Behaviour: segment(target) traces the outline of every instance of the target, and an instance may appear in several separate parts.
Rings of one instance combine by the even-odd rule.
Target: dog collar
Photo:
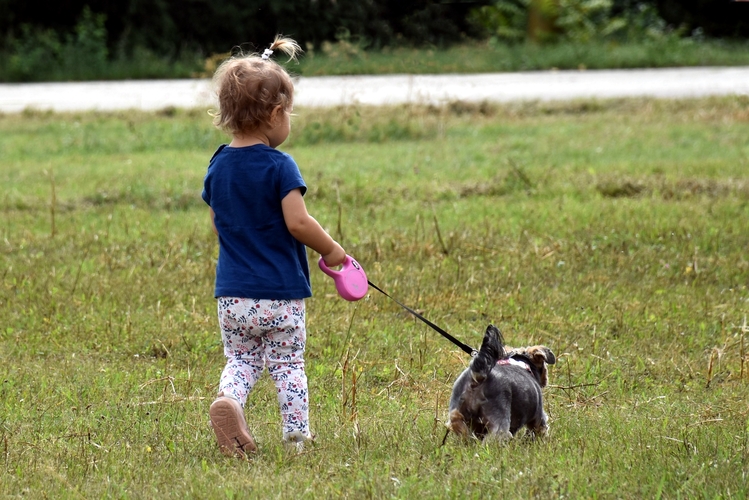
[[[501,359],[497,361],[497,364],[502,365],[513,365],[521,367],[529,371],[530,372],[531,370],[528,364],[518,360],[511,358],[507,358],[505,359]]]

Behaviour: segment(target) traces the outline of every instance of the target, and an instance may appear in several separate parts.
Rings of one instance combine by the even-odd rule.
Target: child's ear
[[[277,105],[279,106],[274,107],[271,113],[270,117],[270,121],[273,126],[275,126],[278,119],[283,115],[283,111],[284,111],[281,105]]]

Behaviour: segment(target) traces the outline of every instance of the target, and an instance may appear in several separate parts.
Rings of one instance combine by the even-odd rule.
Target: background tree
[[[698,30],[711,37],[749,37],[749,2],[737,2],[729,0],[653,0],[660,14],[669,23],[684,27],[689,33]]]
[[[41,0],[0,0],[0,32],[5,33],[5,43],[21,35],[24,25],[38,31],[51,29],[59,34],[73,30],[86,6],[94,13],[104,15],[109,48],[113,55],[119,51],[131,52],[139,46],[173,56],[187,50],[206,53],[224,52],[241,43],[266,44],[279,32],[294,37],[303,44],[317,45],[326,40],[332,41],[343,31],[360,38],[372,46],[379,47],[396,43],[419,45],[445,45],[478,35],[477,31],[466,19],[470,9],[490,2],[483,0],[422,0],[407,2],[395,0],[250,0],[239,1],[219,0],[62,0],[52,3]]]

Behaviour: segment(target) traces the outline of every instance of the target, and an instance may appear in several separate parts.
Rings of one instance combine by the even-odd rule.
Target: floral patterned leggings
[[[308,411],[309,406],[307,379],[304,369],[304,354],[306,342],[305,315],[305,303],[303,299],[293,300],[265,300],[229,297],[219,297],[218,302],[218,316],[227,363],[221,376],[219,390],[226,395],[235,397],[243,407],[251,390],[267,366],[270,375],[275,383],[282,420],[284,437],[301,434],[306,437],[310,435]]]

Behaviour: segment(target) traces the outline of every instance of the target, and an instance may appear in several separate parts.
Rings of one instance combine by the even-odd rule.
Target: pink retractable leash
[[[361,299],[367,294],[368,288],[368,279],[363,269],[359,263],[350,256],[346,254],[346,258],[340,271],[329,268],[321,257],[318,263],[321,270],[326,274],[333,278],[337,290],[340,296],[346,300],[351,301],[356,301]]]

